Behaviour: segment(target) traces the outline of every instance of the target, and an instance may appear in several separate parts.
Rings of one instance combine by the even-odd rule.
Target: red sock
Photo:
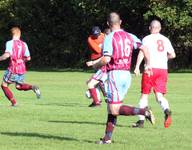
[[[104,97],[108,96],[107,95],[105,89],[104,84],[101,80],[99,83],[99,86]]]
[[[117,117],[111,114],[108,114],[108,117],[106,125],[105,136],[103,139],[106,141],[107,140],[111,140],[114,127],[115,127],[117,119]]]
[[[93,89],[89,89],[90,94],[93,100],[93,103],[98,104],[100,103],[100,100],[99,100],[97,95],[96,88],[91,88]]]
[[[134,107],[124,105],[120,107],[119,114],[122,115],[128,116],[131,115],[145,115],[145,109],[142,109]]]
[[[13,94],[8,87],[4,87],[6,86],[1,85],[3,91],[5,95],[12,104],[13,105],[17,104],[16,103],[16,100],[14,99]]]
[[[32,85],[28,84],[20,84],[15,87],[19,90],[22,90],[27,91],[32,89]]]

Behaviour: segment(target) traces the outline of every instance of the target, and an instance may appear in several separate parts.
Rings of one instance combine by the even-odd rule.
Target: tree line
[[[143,38],[145,35],[149,34],[148,29],[149,24],[152,19],[159,19],[162,24],[162,32],[165,36],[169,37],[176,51],[177,58],[170,63],[171,69],[181,69],[192,68],[192,0],[29,0],[31,1],[23,0],[0,0],[0,41],[1,53],[3,53],[5,48],[5,42],[10,39],[9,30],[12,25],[17,25],[21,26],[22,32],[22,39],[27,42],[32,56],[32,60],[29,66],[36,68],[50,67],[61,68],[85,68],[85,62],[89,57],[89,50],[87,44],[87,40],[91,27],[97,25],[103,30],[107,27],[106,18],[109,12],[114,11],[118,12],[120,14],[123,21],[122,26],[126,31],[136,34],[139,38]]]

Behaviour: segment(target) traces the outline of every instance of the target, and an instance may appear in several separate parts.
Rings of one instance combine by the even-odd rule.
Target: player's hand
[[[134,70],[135,75],[138,76],[140,75],[140,69],[136,67]]]
[[[86,65],[89,67],[93,66],[93,61],[90,61],[86,62]]]
[[[144,74],[145,72],[148,76],[149,77],[153,75],[152,68],[149,66],[145,66]]]

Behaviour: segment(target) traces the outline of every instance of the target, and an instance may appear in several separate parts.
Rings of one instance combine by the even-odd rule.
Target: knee
[[[144,108],[144,107],[148,106],[148,95],[142,95],[139,102],[139,106],[140,108]]]
[[[17,90],[21,90],[21,86],[19,84],[15,84],[17,85],[15,86]]]
[[[9,87],[8,86],[6,83],[2,83],[1,86],[2,89]]]
[[[114,116],[118,116],[119,114],[119,110],[108,110],[108,114],[110,114]]]
[[[163,94],[159,93],[157,94],[156,95],[156,100],[157,102],[161,102],[162,98],[164,98]]]
[[[94,83],[90,81],[87,83],[88,89],[91,89],[95,87]]]
[[[139,106],[141,108],[146,108],[144,107],[148,106],[148,100],[146,99],[140,99]]]
[[[4,89],[6,87],[2,84],[1,83],[1,88]]]

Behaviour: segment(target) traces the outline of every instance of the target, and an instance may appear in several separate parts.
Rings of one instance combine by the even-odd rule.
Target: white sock
[[[148,99],[145,98],[141,98],[139,104],[139,108],[144,108],[148,106]],[[145,116],[143,115],[139,115],[139,120],[145,120]]]
[[[157,100],[164,112],[166,109],[170,109],[169,104],[167,100],[164,96],[159,96],[158,95]]]

